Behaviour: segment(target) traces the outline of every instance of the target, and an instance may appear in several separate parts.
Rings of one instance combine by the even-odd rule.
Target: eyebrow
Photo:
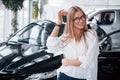
[[[84,17],[85,15],[83,13],[83,15],[79,17],[75,17],[74,19]]]

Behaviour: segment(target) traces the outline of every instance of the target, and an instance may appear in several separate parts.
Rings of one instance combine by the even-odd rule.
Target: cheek
[[[75,24],[74,22],[74,27],[82,29],[83,27],[84,29],[85,23],[86,22],[81,22],[83,23]]]

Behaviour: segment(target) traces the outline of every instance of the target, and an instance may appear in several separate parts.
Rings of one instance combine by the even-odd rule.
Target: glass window
[[[6,9],[4,5],[1,3],[0,6],[0,31],[1,29],[0,36],[0,42],[2,42],[8,39],[9,35],[12,33],[11,29],[12,31],[11,21],[13,17],[12,18],[13,14],[10,10]],[[19,10],[17,16],[18,23],[17,28],[19,29],[25,26],[29,23],[29,1],[31,0],[25,0],[23,4],[24,8],[23,6],[23,9]]]
[[[113,12],[104,12],[100,14],[100,17],[98,23],[100,25],[109,25],[113,23],[114,19],[114,17],[115,13]]]

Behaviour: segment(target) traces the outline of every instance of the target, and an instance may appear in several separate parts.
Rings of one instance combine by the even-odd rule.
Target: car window
[[[24,42],[26,42],[32,44],[39,44],[41,42],[38,43],[37,41],[39,37],[40,39],[39,35],[40,37],[40,33],[42,29],[43,28],[38,25],[36,25],[34,26],[25,32],[21,35],[19,35],[19,39],[17,40]]]
[[[96,18],[96,20],[99,22],[96,22],[100,25],[109,25],[113,23],[115,15],[114,11],[109,11],[111,12],[100,12],[94,15],[90,20]]]
[[[39,35],[39,30],[40,32],[39,27],[40,26],[34,26],[31,30],[30,32],[29,43],[33,44],[37,44],[37,39]]]
[[[114,12],[104,12],[100,14],[100,19],[99,17],[98,24],[101,25],[109,25],[113,23],[114,19]]]

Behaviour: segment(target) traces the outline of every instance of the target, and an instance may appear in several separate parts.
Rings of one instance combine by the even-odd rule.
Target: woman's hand
[[[60,10],[58,13],[58,23],[55,25],[58,27],[54,27],[54,28],[50,36],[54,37],[58,37],[58,32],[59,34],[60,27],[63,21],[63,16],[67,15],[67,12],[63,10]]]
[[[57,24],[61,25],[63,21],[63,16],[66,16],[68,12],[63,10],[60,10],[58,13],[58,23]]]

